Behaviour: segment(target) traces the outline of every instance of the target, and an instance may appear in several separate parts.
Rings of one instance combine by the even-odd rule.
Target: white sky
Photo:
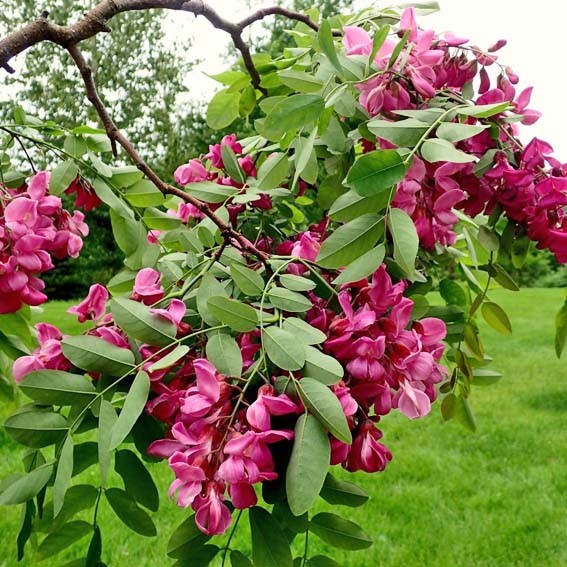
[[[459,35],[463,35],[482,48],[486,48],[502,37],[508,40],[508,45],[499,52],[500,63],[511,66],[520,77],[519,89],[529,86],[535,87],[530,106],[541,111],[544,115],[536,124],[524,130],[524,138],[529,140],[534,136],[542,137],[552,144],[559,160],[567,162],[567,111],[560,108],[566,102],[567,82],[565,70],[567,59],[567,49],[565,41],[567,14],[567,3],[562,0],[540,0],[536,3],[525,0],[439,0],[442,11],[419,19],[421,27],[439,32],[449,30]],[[223,56],[226,52],[227,40],[226,34],[217,31],[201,18],[175,14],[169,27],[171,35],[179,33],[186,34],[188,27],[195,43],[189,55],[207,61],[199,67],[211,73],[223,71],[226,66]],[[237,20],[257,8],[273,4],[268,0],[209,0],[210,4],[224,17]],[[198,69],[188,76],[187,85],[192,97],[208,98],[219,85],[208,78]],[[394,4],[397,0],[374,2],[367,0],[357,0],[357,8],[375,4],[385,6]]]

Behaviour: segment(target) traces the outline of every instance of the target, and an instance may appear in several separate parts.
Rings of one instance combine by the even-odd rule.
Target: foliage
[[[517,76],[497,62],[498,43],[485,52],[450,34],[441,37],[417,27],[413,7],[400,13],[390,9],[322,19],[317,26],[300,21],[292,31],[296,43],[274,59],[265,53],[254,55],[250,76],[238,67],[215,77],[223,86],[206,109],[208,126],[221,129],[261,111],[251,136],[241,140],[230,134],[174,171],[177,188],[163,182],[120,135],[115,137],[137,165],[111,166],[110,145],[101,132],[85,126],[69,129],[17,113],[17,125],[5,129],[13,142],[42,148],[58,163],[50,173],[20,174],[18,162],[2,161],[2,196],[5,304],[1,342],[3,367],[10,367],[21,391],[33,401],[6,419],[7,435],[29,449],[25,474],[8,479],[0,496],[0,504],[23,506],[17,553],[21,558],[46,509],[57,520],[37,548],[38,557],[47,558],[89,534],[84,564],[101,565],[104,541],[98,520],[98,507],[107,506],[125,526],[147,538],[157,535],[151,513],[158,509],[158,493],[144,459],[166,459],[175,477],[169,491],[179,506],[195,511],[171,534],[167,554],[181,565],[190,560],[206,566],[214,559],[268,567],[333,563],[332,559],[313,557],[308,544],[314,535],[329,546],[351,551],[366,549],[373,542],[363,528],[333,512],[310,513],[319,496],[330,503],[356,507],[368,499],[363,490],[329,472],[331,466],[369,473],[385,470],[392,457],[376,424],[393,411],[415,420],[428,414],[440,393],[443,419],[455,419],[473,432],[478,426],[469,401],[473,386],[496,383],[501,375],[492,369],[479,330],[478,318],[504,336],[513,332],[509,317],[491,294],[496,284],[514,292],[519,288],[499,260],[507,256],[515,267],[523,264],[531,241],[567,263],[566,172],[542,139],[520,144],[516,123],[533,124],[539,114],[528,107],[531,89],[516,93]],[[86,232],[82,213],[65,211],[57,194],[76,193],[77,205],[89,210],[103,203],[108,206],[115,240],[125,257],[125,268],[105,286],[93,284],[84,300],[69,310],[82,322],[94,322],[85,333],[68,337],[50,324],[37,324],[38,348],[28,326],[30,306],[45,302],[39,275],[50,267],[51,256],[78,255]],[[252,546],[251,559],[230,544],[243,518],[248,520]],[[556,316],[556,353],[560,357],[567,337],[567,301]],[[447,272],[438,287],[445,305],[430,305],[431,270]],[[69,501],[76,490],[93,513],[89,522],[74,518],[76,510]],[[96,485],[73,483],[83,466],[99,464]],[[294,558],[291,545],[296,538],[305,541],[301,556]],[[214,536],[229,534],[221,549]],[[121,446],[132,441],[138,453]]]

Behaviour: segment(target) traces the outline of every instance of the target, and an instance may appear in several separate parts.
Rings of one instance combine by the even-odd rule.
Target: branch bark
[[[81,74],[86,90],[88,99],[97,111],[97,112],[115,149],[117,143],[123,148],[138,168],[163,194],[176,196],[196,207],[216,225],[225,239],[233,241],[244,251],[253,255],[264,263],[269,259],[269,255],[255,247],[251,242],[216,215],[207,204],[193,197],[182,190],[165,182],[158,176],[137,151],[129,140],[118,128],[111,117],[98,94],[91,70],[85,58],[76,45],[68,46],[68,50]]]
[[[261,79],[255,66],[248,46],[242,37],[243,31],[252,24],[272,15],[280,15],[304,23],[314,30],[318,31],[318,26],[305,15],[278,7],[261,9],[237,23],[226,20],[202,0],[102,0],[75,23],[67,26],[62,26],[49,21],[47,12],[42,13],[40,17],[0,40],[0,67],[11,73],[15,72],[10,63],[13,58],[36,44],[47,41],[57,44],[68,51],[80,73],[85,85],[88,100],[96,110],[111,142],[114,155],[117,155],[117,144],[121,146],[135,164],[162,193],[176,196],[196,207],[218,227],[226,241],[232,241],[244,251],[254,255],[264,263],[269,259],[269,255],[260,250],[241,234],[217,216],[208,205],[162,180],[143,159],[128,139],[117,127],[98,93],[91,68],[78,47],[79,43],[100,33],[111,32],[107,22],[120,13],[152,9],[163,9],[185,11],[205,18],[216,28],[224,31],[229,34],[235,46],[239,50],[254,87],[264,92],[260,84]]]

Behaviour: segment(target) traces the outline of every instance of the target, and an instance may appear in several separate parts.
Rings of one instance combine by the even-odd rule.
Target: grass
[[[374,547],[362,552],[344,552],[326,549],[315,537],[310,538],[312,553],[328,552],[346,567],[403,566],[561,566],[567,564],[567,375],[564,362],[556,360],[553,351],[553,317],[562,300],[562,290],[527,289],[518,294],[496,291],[490,295],[510,313],[514,329],[513,337],[503,337],[489,329],[484,329],[486,348],[495,361],[493,366],[504,373],[504,379],[493,387],[475,389],[472,401],[479,427],[476,434],[469,433],[456,424],[442,422],[438,407],[424,420],[411,422],[397,414],[383,419],[384,440],[394,454],[394,459],[385,473],[373,475],[357,474],[355,480],[371,494],[372,500],[363,508],[335,510],[361,524],[375,539]],[[165,550],[170,533],[187,513],[167,501],[166,490],[171,478],[165,464],[155,464],[151,468],[162,495],[162,510],[154,517],[160,536],[156,539],[146,539],[134,534],[120,524],[105,505],[101,511],[105,561],[114,567],[131,566],[150,567],[167,564]],[[14,542],[19,522],[19,509],[4,508],[0,517],[0,566],[10,567],[16,564]],[[19,469],[22,451],[0,432],[0,478]],[[62,315],[64,304],[51,303],[46,306],[43,318],[65,327],[70,320]],[[83,554],[89,542],[84,540],[60,556],[67,560]],[[247,544],[246,522],[242,521],[236,540],[244,550]],[[64,561],[52,558],[43,565],[62,565]],[[96,467],[91,467],[86,475],[96,480]],[[330,506],[321,503],[319,509],[331,510]],[[29,558],[22,565],[36,565]],[[304,544],[298,540],[297,551]]]

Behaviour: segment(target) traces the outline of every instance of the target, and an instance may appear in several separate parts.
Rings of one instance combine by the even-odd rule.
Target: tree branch
[[[11,73],[15,72],[10,63],[13,58],[36,44],[46,41],[52,42],[66,49],[73,59],[80,73],[86,88],[87,98],[96,110],[111,142],[113,154],[117,155],[117,143],[121,146],[131,158],[135,164],[156,186],[162,193],[174,195],[195,206],[217,226],[224,238],[235,242],[242,250],[254,255],[265,263],[270,256],[259,250],[251,242],[216,215],[209,206],[181,190],[163,181],[141,157],[128,139],[117,127],[106,108],[97,91],[91,68],[78,47],[79,43],[100,33],[111,32],[107,22],[120,13],[153,9],[164,9],[190,12],[197,16],[203,16],[216,28],[224,31],[229,34],[235,46],[239,50],[254,87],[265,94],[265,90],[260,86],[261,78],[255,66],[248,46],[242,37],[243,31],[252,24],[272,15],[279,15],[304,23],[314,30],[318,31],[318,26],[305,15],[279,7],[261,9],[237,23],[225,19],[202,0],[103,0],[84,15],[82,19],[71,25],[63,26],[49,21],[47,12],[43,12],[41,16],[0,40],[0,67]]]
[[[271,15],[281,15],[304,23],[316,31],[319,27],[305,15],[278,7],[261,9],[237,23],[225,19],[202,0],[103,0],[85,14],[83,18],[75,23],[67,26],[62,26],[48,21],[48,13],[44,12],[37,20],[31,22],[0,40],[0,67],[13,74],[14,69],[10,64],[11,59],[33,46],[44,41],[50,41],[66,48],[77,44],[102,32],[111,32],[107,22],[120,13],[153,9],[164,9],[190,12],[197,16],[203,16],[216,28],[224,31],[230,35],[235,46],[241,53],[245,67],[250,75],[253,86],[263,92],[260,82],[260,77],[255,67],[248,47],[242,38],[243,31],[252,24]]]
[[[269,255],[261,251],[252,243],[241,234],[217,216],[208,205],[183,191],[163,181],[143,159],[125,135],[119,130],[110,116],[98,94],[91,70],[83,55],[75,44],[67,48],[81,74],[86,90],[88,99],[94,106],[115,148],[117,142],[130,157],[138,168],[165,195],[173,195],[193,205],[212,221],[219,229],[224,239],[235,241],[242,250],[253,255],[264,263],[269,259]]]

